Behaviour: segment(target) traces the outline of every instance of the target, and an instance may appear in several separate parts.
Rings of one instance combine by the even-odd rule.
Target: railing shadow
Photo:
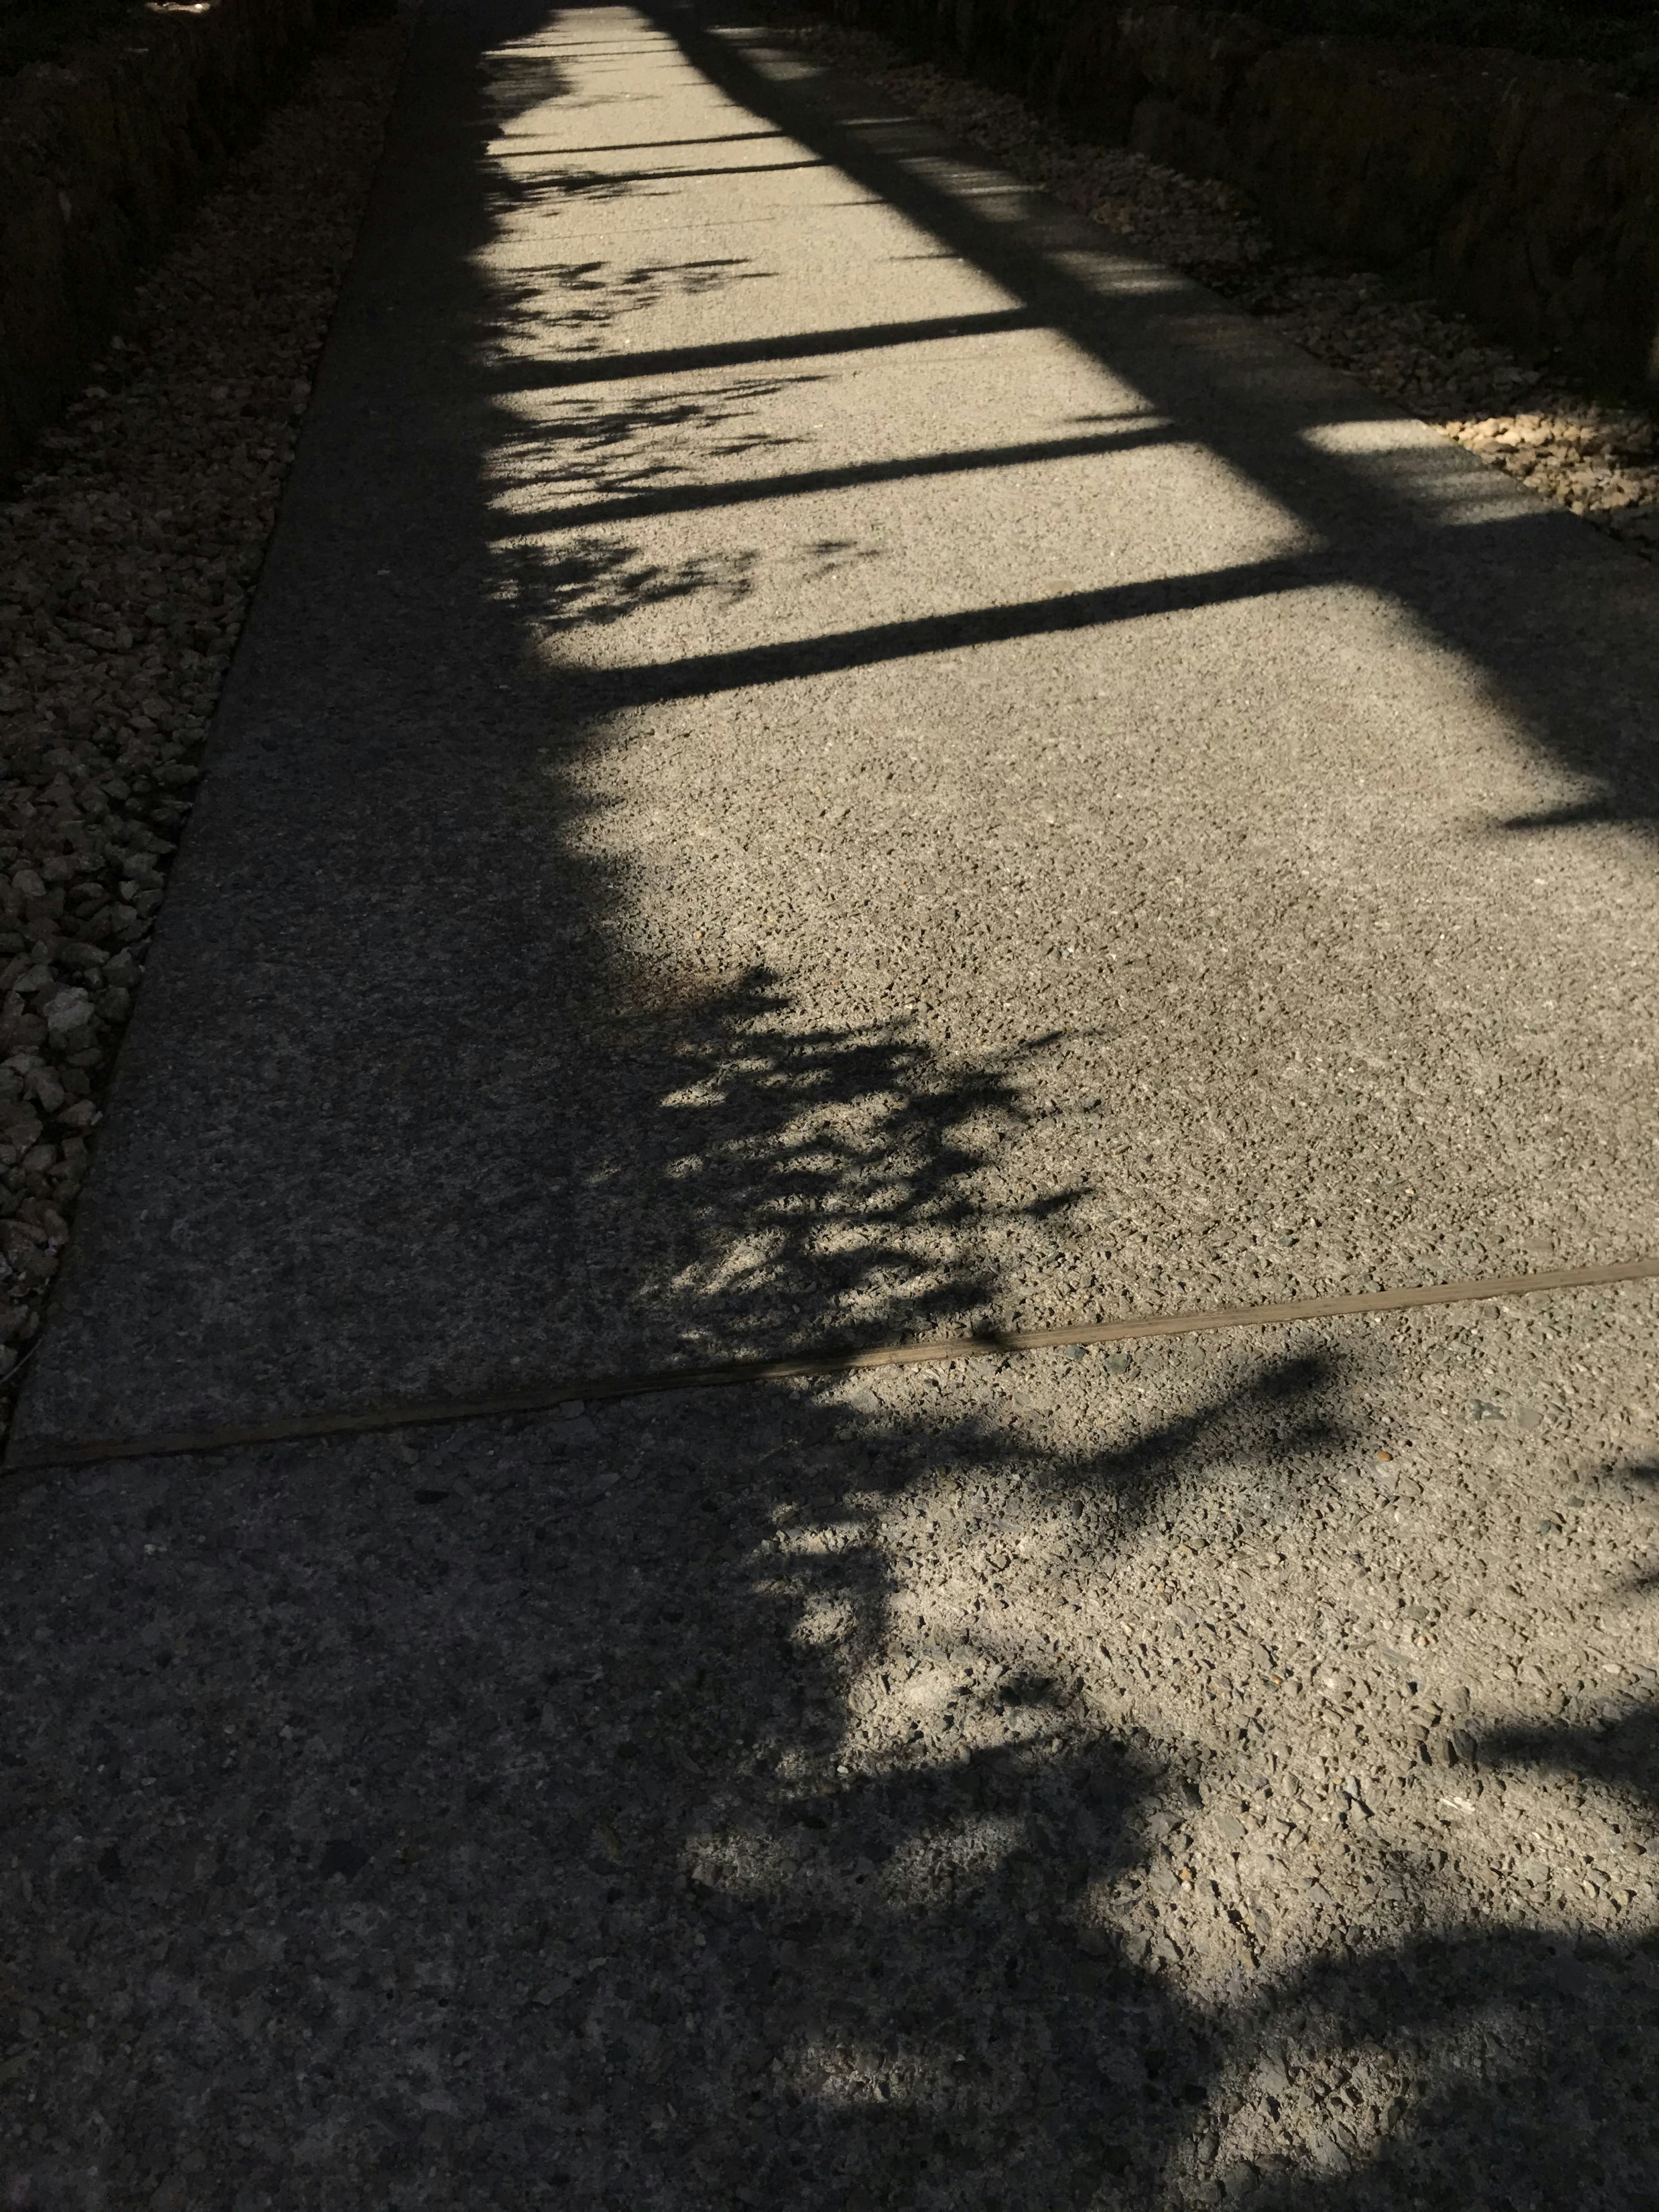
[[[1230,1470],[1249,1460],[1259,1516],[1285,1529],[1371,1436],[1352,1369],[1320,1348],[1262,1356],[1164,1414],[1079,1389],[1055,1442],[1022,1402],[846,1389],[670,1395],[575,1417],[432,1433],[86,1478],[11,1527],[21,1589],[40,1619],[11,1678],[15,1757],[41,1770],[17,1820],[28,1874],[10,1971],[83,2023],[81,2071],[25,2057],[40,2129],[7,2177],[18,2204],[581,2206],[807,2212],[1126,2212],[1214,2204],[1637,2212],[1650,2140],[1638,1955],[1481,1923],[1422,1855],[1371,1932],[1291,1951],[1271,1902],[1220,1880],[1219,1795],[1243,1773],[1288,1790],[1265,1725],[1186,1735],[1147,1705],[1108,1698],[1099,1636],[1144,1637],[1178,1517],[1197,1547],[1238,1541]],[[1050,1038],[947,1055],[902,1020],[836,1024],[769,969],[722,975],[630,941],[629,867],[585,842],[599,804],[585,776],[624,708],[765,677],[764,654],[578,670],[569,642],[670,599],[735,606],[750,582],[744,560],[663,565],[616,541],[517,538],[501,495],[633,497],[769,447],[763,376],[615,405],[575,381],[644,300],[750,281],[740,263],[558,265],[563,305],[521,272],[475,275],[462,343],[421,372],[444,387],[471,343],[473,446],[434,439],[359,465],[377,520],[343,499],[329,527],[407,544],[410,601],[365,578],[359,629],[254,636],[242,678],[300,687],[215,894],[189,1127],[253,1128],[293,1170],[276,1201],[247,1197],[214,1276],[216,1343],[323,1343],[355,1389],[354,1353],[411,1394],[444,1358],[545,1370],[550,1341],[622,1355],[884,1341],[996,1322],[1010,1289],[1006,1243],[1085,1194],[997,1198],[987,1172],[1030,1123]],[[1376,528],[1353,531],[1354,481],[1264,400],[1247,345],[1231,460],[1328,542],[1304,569],[1385,592],[1492,675],[1533,741],[1595,780],[1619,821],[1654,819],[1645,768],[1617,745],[1554,587],[1580,548],[1560,518],[1434,532],[1370,484]],[[972,259],[1023,302],[999,326],[1054,323],[1173,416],[1229,366],[1187,293],[1133,324],[1036,245],[767,82],[681,10],[662,12],[685,56],[732,97]],[[477,269],[506,205],[483,143],[566,82],[524,44],[549,9],[434,9],[428,70],[477,73],[466,146],[425,190],[471,190],[441,233],[453,263]],[[774,675],[1109,617],[1109,594],[778,649]],[[1483,1744],[1485,1761],[1650,1775],[1650,1717],[1589,1741],[1567,1727]],[[190,1218],[123,1326],[163,1364],[191,1297]],[[551,427],[513,415],[503,356],[546,343],[573,396]],[[1291,564],[1146,590],[1120,614],[1282,586]],[[916,1590],[904,1535],[920,1516],[962,1561],[961,1587]],[[274,878],[289,893],[276,944],[240,918],[246,887]],[[1306,2108],[1294,2170],[1260,2148]],[[240,1064],[258,1072],[255,1105],[214,1090]],[[223,1006],[223,962],[258,982]],[[553,1222],[580,1256],[555,1283]]]
[[[1650,836],[1659,817],[1659,726],[1651,695],[1616,648],[1607,607],[1616,603],[1654,657],[1659,635],[1647,570],[1615,550],[1590,547],[1571,518],[1544,510],[1436,530],[1426,526],[1412,474],[1424,465],[1415,452],[1363,473],[1304,434],[1326,428],[1328,415],[1311,416],[1294,380],[1278,376],[1275,344],[1258,345],[1243,320],[1216,316],[1209,296],[1182,283],[1138,301],[1133,316],[1113,313],[1114,254],[1104,242],[1090,251],[1085,228],[1073,225],[1057,251],[1041,196],[1010,187],[991,216],[932,161],[906,158],[912,146],[933,153],[939,134],[894,122],[884,130],[862,126],[867,94],[823,70],[777,79],[747,61],[744,14],[709,4],[665,9],[653,19],[708,79],[757,118],[787,133],[966,261],[1137,389],[1154,410],[1178,421],[1199,405],[1210,447],[1315,532],[1339,544],[1341,574],[1402,607],[1485,676],[1519,735],[1595,789],[1584,811],[1503,824],[1518,835],[1571,827],[1577,819],[1625,823]],[[1462,469],[1476,486],[1475,466],[1449,453],[1435,480],[1447,483]],[[1376,404],[1356,389],[1354,420],[1379,416]],[[962,152],[964,172],[992,174],[981,155]],[[1214,404],[1231,383],[1243,403],[1232,411]],[[1356,495],[1364,502],[1364,528],[1354,527]],[[1023,203],[1026,219],[1009,218],[1013,199]]]

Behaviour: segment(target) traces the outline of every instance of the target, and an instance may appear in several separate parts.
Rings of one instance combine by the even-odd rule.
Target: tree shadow
[[[932,1424],[797,1397],[744,1417],[690,1402],[658,1422],[705,1471],[742,1431],[756,1456],[738,1480],[757,1558],[793,1529],[842,1531],[752,1581],[738,1624],[717,1576],[678,1595],[672,1628],[700,1663],[642,1732],[638,1704],[619,1698],[612,1725],[644,1741],[741,1747],[699,1753],[702,1814],[672,1827],[706,1942],[704,1994],[687,2029],[633,1969],[566,1999],[580,2087],[611,2140],[563,2185],[591,2188],[631,2155],[634,2187],[660,2202],[969,2207],[1243,2203],[1514,2205],[1639,2202],[1644,2125],[1589,2118],[1578,2000],[1631,1966],[1628,1949],[1586,1966],[1543,1933],[1458,1925],[1459,1900],[1435,1894],[1431,1863],[1396,1870],[1420,1932],[1371,1944],[1334,1932],[1324,1957],[1278,1962],[1261,1899],[1216,1899],[1208,1998],[1180,1976],[1189,1953],[1153,1912],[1128,1936],[1092,1900],[1183,1834],[1212,1776],[1194,1747],[1104,1721],[1068,1664],[1040,1657],[993,1612],[961,1633],[895,1618],[904,1598],[890,1550],[867,1533],[880,1504],[956,1481],[1013,1539],[1061,1510],[1098,1577],[1165,1534],[1163,1516],[1268,1434],[1285,1512],[1365,1425],[1327,1354],[1273,1360],[1181,1417],[1059,1452],[970,1413]],[[662,1174],[695,1198],[652,1288],[711,1317],[710,1341],[749,1347],[786,1340],[792,1316],[844,1340],[981,1322],[995,1310],[996,1265],[975,1255],[975,1236],[999,1224],[975,1178],[1029,1108],[1023,1054],[945,1066],[898,1029],[797,1031],[781,981],[762,973],[703,1001],[672,1048],[685,1065]],[[1560,517],[1425,531],[1407,481],[1365,486],[1382,510],[1365,537],[1347,526],[1353,483],[1340,465],[1310,461],[1291,396],[1266,433],[1245,407],[1229,459],[1340,550],[1306,566],[1382,592],[1489,672],[1519,729],[1597,786],[1601,818],[1652,823],[1652,762],[1630,738],[1629,701],[1590,711],[1556,602]],[[840,132],[757,73],[683,11],[662,19],[690,58],[731,96],[902,210],[1178,418],[1188,396],[1158,318],[1125,328],[1079,281],[860,132]],[[1327,2072],[1294,2168],[1249,2157],[1248,2086],[1261,2048],[1280,2051],[1285,2110],[1310,2066]],[[1363,2147],[1340,2119],[1341,2079],[1384,2081],[1396,2046],[1413,2053],[1410,2095]],[[589,692],[596,713],[720,687],[721,671],[699,666],[653,690],[653,672],[623,669]],[[1513,1745],[1519,1761],[1598,1770],[1565,1730]],[[1640,2032],[1603,2060],[1633,2090],[1642,2070]],[[848,667],[911,645],[875,634],[847,641]],[[1277,587],[1267,574],[1217,580],[1217,594]],[[755,1648],[783,1655],[781,1679],[754,1664]],[[1502,599],[1504,662],[1493,664],[1493,605]],[[1103,617],[1094,605],[1036,623]],[[640,2115],[622,2150],[617,2115]]]
[[[1647,1954],[1477,1924],[1424,1855],[1389,1869],[1373,1940],[1326,1919],[1317,1955],[1289,1948],[1279,1893],[1228,1872],[1240,1778],[1296,1802],[1268,1722],[1200,1735],[1160,1716],[1154,1613],[1176,1547],[1220,1558],[1253,1526],[1283,1528],[1373,1439],[1352,1368],[1320,1347],[1242,1358],[1167,1411],[1099,1392],[1100,1362],[1054,1363],[1054,1419],[1026,1395],[867,1384],[669,1395],[575,1414],[308,1446],[90,1474],[7,1508],[27,1634],[8,1671],[18,1906],[9,1935],[27,2130],[5,2177],[18,2205],[344,2212],[362,2204],[1114,2212],[1214,2204],[1614,2209],[1644,2203]],[[342,647],[307,600],[316,696],[289,723],[216,887],[188,1124],[206,1158],[228,1126],[301,1132],[293,1180],[246,1199],[197,1353],[246,1383],[245,1345],[326,1344],[322,1381],[406,1385],[443,1360],[545,1372],[550,1343],[732,1354],[935,1335],[1000,1321],[1016,1271],[1010,1249],[1088,1193],[998,1194],[992,1170],[1033,1121],[1056,1035],[948,1055],[902,1020],[831,1023],[769,968],[725,975],[626,939],[627,870],[583,842],[600,805],[582,777],[621,709],[660,695],[668,677],[537,662],[508,702],[449,666],[516,671],[524,645],[670,598],[742,599],[745,562],[661,564],[614,540],[515,547],[500,490],[636,491],[775,442],[751,412],[778,385],[753,376],[613,407],[583,392],[550,428],[488,404],[489,473],[380,471],[411,544],[431,504],[465,500],[476,537],[411,610],[364,580],[365,631]],[[741,264],[558,267],[567,299],[550,313],[531,279],[477,280],[477,359],[545,343],[598,358],[641,301],[748,279]],[[939,187],[794,107],[690,29],[688,55],[1012,287],[1032,264]],[[516,4],[434,12],[432,67],[479,72],[476,138],[561,90],[550,63],[501,45],[549,20]],[[1357,572],[1480,657],[1500,567],[1443,599],[1472,542],[1389,544],[1386,526]],[[1480,1758],[1628,1779],[1653,1749],[1646,1717],[1491,1741]],[[1058,269],[1030,299],[1161,403],[1179,401],[1156,329],[1126,336]],[[186,1215],[120,1326],[130,1343],[174,1364],[198,1220]],[[1524,726],[1601,764],[1596,733],[1568,739],[1557,618],[1528,599],[1510,618],[1542,623]],[[1229,454],[1322,525],[1352,495],[1333,464],[1282,469],[1271,439]],[[1146,1699],[1111,1702],[1080,1636],[1089,1627],[1139,1644]],[[916,1527],[961,1560],[961,1589],[917,1585],[906,1563]],[[500,210],[483,182],[447,234],[457,262],[488,242]],[[348,751],[346,783],[374,791],[356,815],[308,792],[306,772]],[[288,895],[275,951],[246,886],[273,873]],[[395,946],[377,997],[338,946]],[[215,1090],[240,1065],[257,1071],[256,1106]],[[1635,783],[1608,787],[1620,820],[1646,818]],[[353,684],[379,710],[340,736]],[[257,981],[223,1007],[225,958]]]
[[[720,292],[735,283],[772,282],[770,273],[726,256],[688,262],[623,264],[592,260],[550,263],[494,280],[489,314],[479,334],[483,345],[492,339],[503,349],[543,343],[562,361],[606,354],[617,325],[629,317],[657,309],[666,299],[698,300]],[[675,395],[664,395],[657,405],[697,404]],[[504,194],[495,218],[517,204],[514,197]],[[649,417],[636,426],[643,432]]]
[[[1475,1924],[1321,1961],[1280,1991],[1274,2011],[1255,2023],[1262,2042],[1276,2053],[1267,2076],[1279,2126],[1309,2148],[1316,2173],[1286,2172],[1284,2160],[1236,2159],[1227,2194],[1272,2212],[1306,2212],[1322,2205],[1452,2207],[1474,2203],[1531,2212],[1594,2203],[1638,2206],[1650,2191],[1659,2124],[1652,2106],[1651,1946],[1577,1940],[1571,1932]],[[1364,2127],[1381,2110],[1390,2120],[1379,2148],[1363,2151],[1350,2120]]]

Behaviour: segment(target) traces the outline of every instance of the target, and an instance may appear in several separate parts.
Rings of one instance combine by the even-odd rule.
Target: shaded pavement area
[[[1588,1263],[1659,1249],[1652,1144],[1656,584],[1634,558],[729,11],[430,0],[151,966],[16,1438],[24,1450],[704,1360]],[[1072,1358],[1051,1354],[15,1479],[6,1494],[9,2201],[34,2206],[1187,2207],[1639,2207],[1653,2201],[1655,2031],[1651,1285]]]

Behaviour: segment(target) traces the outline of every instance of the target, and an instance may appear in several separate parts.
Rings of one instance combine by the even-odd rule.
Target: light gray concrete
[[[430,6],[18,1431],[27,1447],[732,1353],[1544,1267],[1653,1249],[1655,574],[1182,283],[715,12]],[[674,1398],[550,1420],[76,1474],[9,1500],[19,1642],[18,1976],[40,2030],[20,2070],[47,2116],[15,2166],[45,2203],[992,2208],[1641,2206],[1656,1994],[1644,1504],[1652,1474],[1651,1285],[1549,1302],[812,1389]]]

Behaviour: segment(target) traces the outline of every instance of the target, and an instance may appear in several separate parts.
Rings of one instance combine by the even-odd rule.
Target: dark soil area
[[[124,23],[141,24],[149,12],[146,0],[0,0],[0,76],[12,74],[31,63],[58,61],[75,46]]]
[[[63,62],[78,47],[125,27],[141,33],[159,15],[190,16],[206,12],[201,0],[0,0],[0,81],[33,64]],[[359,11],[343,5],[333,9],[336,21]]]
[[[1633,93],[1659,93],[1659,9],[1651,0],[1597,0],[1589,7],[1548,4],[1548,0],[1253,0],[1241,12],[1296,33],[1427,42],[1504,49],[1540,58],[1590,63],[1611,72],[1617,88]],[[1201,6],[1205,0],[1176,0],[1176,4]]]

